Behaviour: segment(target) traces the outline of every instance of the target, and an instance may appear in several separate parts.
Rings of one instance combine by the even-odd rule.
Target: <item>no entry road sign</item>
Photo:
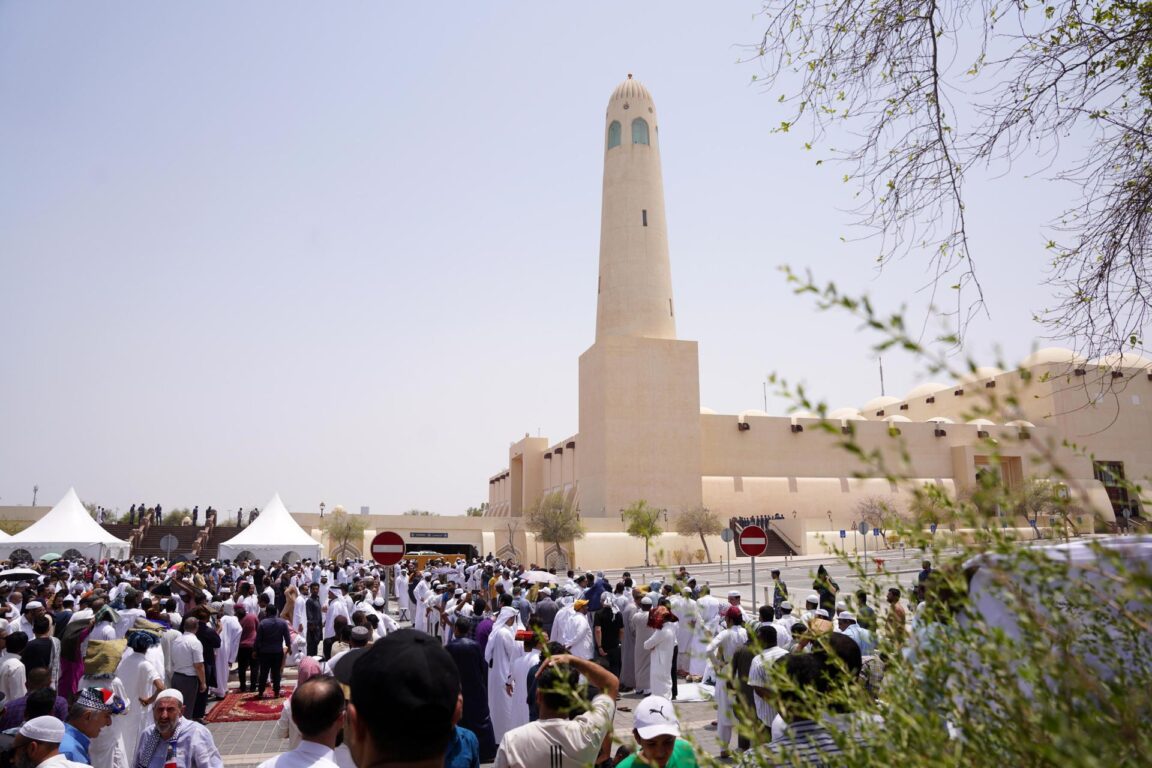
[[[767,548],[767,536],[764,529],[755,525],[749,525],[743,529],[739,535],[738,542],[741,550],[745,556],[752,557],[758,557],[764,554]]]
[[[385,566],[396,565],[405,555],[405,546],[403,538],[397,533],[390,531],[384,531],[375,536],[371,544],[371,553],[374,560],[378,563]]]

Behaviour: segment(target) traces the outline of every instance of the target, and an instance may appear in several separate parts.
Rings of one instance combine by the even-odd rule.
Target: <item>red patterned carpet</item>
[[[216,723],[278,720],[285,698],[291,695],[294,686],[283,685],[280,698],[270,698],[270,690],[264,699],[256,699],[254,693],[231,692],[221,701],[216,703],[205,715],[205,720],[210,723]]]

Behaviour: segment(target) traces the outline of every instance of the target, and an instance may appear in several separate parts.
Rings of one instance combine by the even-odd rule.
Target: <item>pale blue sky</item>
[[[658,109],[679,335],[700,342],[702,404],[725,413],[762,407],[762,381],[771,370],[802,381],[832,406],[858,405],[880,393],[870,338],[847,317],[816,314],[808,300],[792,296],[776,268],[786,262],[875,297],[880,306],[923,303],[924,265],[908,260],[877,278],[870,244],[843,244],[851,196],[834,164],[817,168],[800,135],[769,134],[785,115],[774,98],[749,83],[756,67],[737,64],[739,45],[757,40],[756,2],[579,4],[316,2],[138,3],[1,0],[0,5],[0,462],[0,504],[29,504],[33,483],[52,504],[73,484],[86,501],[124,509],[136,501],[229,509],[259,505],[278,490],[292,510],[315,509],[320,501],[393,513],[417,506],[450,515],[487,499],[487,478],[506,465],[508,443],[530,432],[561,439],[577,429],[577,357],[594,339],[604,109],[611,91],[630,71],[652,91]],[[973,186],[969,213],[992,318],[973,325],[968,352],[991,362],[997,344],[1011,361],[1028,354],[1039,332],[1030,314],[1047,304],[1042,227],[1072,191],[1013,175]],[[924,377],[912,360],[886,359],[888,393],[900,395]]]

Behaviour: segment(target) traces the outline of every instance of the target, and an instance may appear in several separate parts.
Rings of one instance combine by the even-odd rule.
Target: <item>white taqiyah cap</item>
[[[178,700],[183,706],[184,702],[184,698],[182,693],[178,689],[171,688],[160,691],[155,700],[170,698]]]
[[[641,739],[650,739],[663,735],[671,735],[679,738],[680,730],[677,717],[672,704],[668,699],[660,696],[653,695],[645,698],[634,709],[634,727]]]
[[[787,601],[781,603],[780,607],[782,611],[790,611],[794,608],[791,603]]]
[[[727,594],[728,598],[741,598],[741,593],[737,590],[730,590]]]
[[[841,621],[846,621],[855,622],[856,618],[853,614],[846,611],[842,611],[837,615],[837,619]]]
[[[648,606],[652,606],[653,602],[650,596],[644,596],[641,600],[641,605]]]
[[[61,743],[65,732],[64,722],[53,716],[47,715],[30,719],[20,727],[18,733],[28,739],[41,742],[56,744]]]
[[[826,619],[830,618],[827,609],[820,608],[815,611],[815,615]]]
[[[26,611],[34,609],[41,609],[44,607],[42,602],[35,600],[25,604],[24,609]]]
[[[817,594],[813,593],[806,598],[806,602],[811,603],[819,603],[819,597]]]

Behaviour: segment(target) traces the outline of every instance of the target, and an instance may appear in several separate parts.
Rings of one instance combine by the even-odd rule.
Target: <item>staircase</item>
[[[201,550],[200,556],[205,559],[214,559],[218,557],[219,545],[238,534],[243,529],[232,525],[222,525],[214,528],[208,538]]]
[[[788,556],[793,556],[797,554],[793,549],[771,526],[769,521],[764,524],[753,517],[752,521],[760,525],[765,531],[767,535],[767,549],[762,557],[771,558],[782,558]],[[729,525],[735,537],[738,538],[744,526],[738,518],[730,519]],[[738,557],[744,557],[739,547],[733,544],[733,553]]]
[[[145,531],[138,546],[133,548],[132,555],[145,557],[162,556],[166,554],[160,543],[161,539],[167,535],[174,535],[179,543],[172,552],[172,556],[189,554],[192,550],[194,542],[201,529],[196,526],[164,525],[151,525]],[[104,528],[110,529],[111,525]]]

